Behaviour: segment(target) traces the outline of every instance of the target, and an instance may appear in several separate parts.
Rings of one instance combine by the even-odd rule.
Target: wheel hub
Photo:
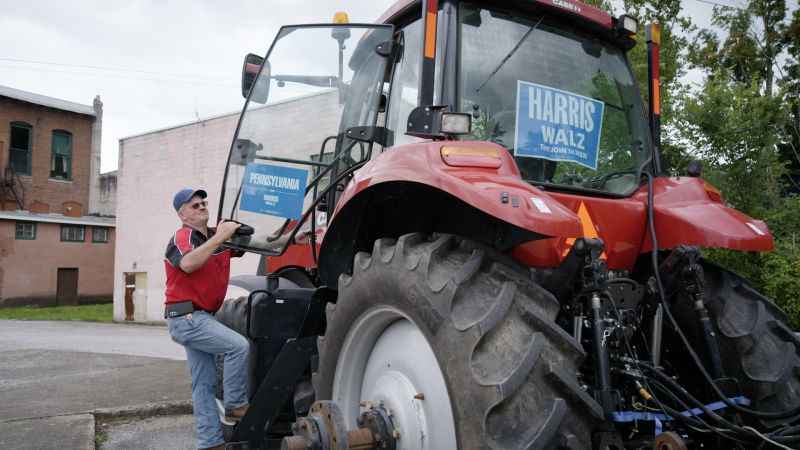
[[[313,404],[307,417],[302,417],[292,424],[292,431],[294,435],[283,439],[281,443],[281,450],[395,450],[396,444],[392,423],[387,411],[379,407],[371,407],[360,415],[357,420],[359,428],[348,430],[341,412],[335,402],[327,401],[318,401]]]
[[[376,411],[383,411],[386,416],[383,421],[389,425],[389,434],[396,440],[396,448],[400,450],[444,450],[457,448],[454,417],[446,382],[435,353],[426,336],[413,320],[397,309],[386,305],[381,305],[362,313],[347,326],[347,332],[341,343],[331,386],[331,398],[341,410],[346,430],[367,426],[361,420],[365,420]]]

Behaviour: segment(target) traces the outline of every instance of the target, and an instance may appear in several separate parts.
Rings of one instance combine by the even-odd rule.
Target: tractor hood
[[[458,141],[441,141],[407,145],[385,153],[357,172],[346,188],[337,206],[336,214],[354,197],[365,190],[382,183],[399,181],[423,184],[444,192],[502,221],[541,235],[553,237],[581,237],[583,232],[580,218],[545,192],[520,179],[519,171],[511,155],[500,145],[484,142]]]

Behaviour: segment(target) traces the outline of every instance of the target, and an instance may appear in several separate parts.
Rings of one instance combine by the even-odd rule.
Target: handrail
[[[25,190],[18,173],[10,163],[4,170],[3,183],[3,192],[2,201],[5,202],[5,187],[9,187],[18,205],[19,209],[24,209],[25,201]],[[17,192],[15,185],[19,186],[20,193]]]

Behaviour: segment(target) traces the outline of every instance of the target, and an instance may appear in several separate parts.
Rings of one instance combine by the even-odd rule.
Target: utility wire
[[[137,73],[162,75],[175,76],[184,76],[196,78],[204,78],[234,81],[239,81],[231,78],[224,77],[179,73],[148,71],[143,70],[119,68],[88,65],[79,65],[63,63],[21,59],[7,58],[0,57],[0,61],[18,62],[27,63],[51,65],[78,68],[98,69],[100,70],[117,71]]]
[[[704,135],[706,137],[712,137],[720,135],[731,134],[737,134],[751,131],[760,129],[781,127],[781,124],[768,124],[764,125],[745,128],[726,131],[717,132]]]
[[[127,79],[134,80],[151,81],[187,85],[185,84],[221,87],[236,87],[239,85],[235,82],[230,84],[198,81],[142,77],[123,75],[105,74],[101,73],[72,71],[45,68],[9,66],[0,65],[0,69],[23,70],[60,73],[107,78]],[[299,94],[306,94],[311,93],[306,89],[297,88],[286,86],[278,88],[282,91]],[[235,81],[231,79],[222,78],[220,79]],[[193,76],[188,74],[184,76]]]
[[[235,87],[235,84],[229,84],[204,82],[185,80],[174,80],[159,78],[140,77],[132,76],[107,74],[84,72],[67,71],[63,70],[42,68],[24,67],[4,66],[0,65],[0,68],[16,70],[26,70],[50,72],[63,73],[88,76],[114,78],[151,81],[181,84],[190,84],[210,86]]]
[[[718,3],[708,0],[694,0],[703,3],[709,4],[722,7],[724,8],[735,9],[740,11],[749,12],[748,10],[740,7]]]
[[[732,9],[738,10],[753,15],[754,13],[748,9],[735,6],[715,2],[708,0],[695,0],[695,1],[721,7],[723,8]],[[794,5],[790,5],[790,1],[787,0],[785,3],[790,8],[794,6],[795,8],[799,5],[795,1]],[[791,12],[791,9],[788,11]]]

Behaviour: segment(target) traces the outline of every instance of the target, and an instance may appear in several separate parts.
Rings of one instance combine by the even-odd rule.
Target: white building
[[[166,278],[164,266],[164,254],[168,241],[181,224],[172,206],[173,194],[185,187],[207,190],[211,222],[216,219],[225,167],[230,147],[240,114],[233,113],[120,139],[117,187],[117,232],[114,275],[114,320],[121,321],[126,317],[126,296],[129,314],[131,302],[136,305],[134,317],[138,321],[163,321],[163,307]],[[284,135],[299,136],[297,141],[270,142],[281,150],[272,153],[303,160],[317,154],[324,138],[336,132],[339,120],[338,93],[334,90],[271,104],[258,110],[258,115],[264,115],[264,123],[278,124]],[[248,254],[232,262],[231,275],[256,274],[259,260],[258,255]],[[283,221],[275,218],[276,229]]]

